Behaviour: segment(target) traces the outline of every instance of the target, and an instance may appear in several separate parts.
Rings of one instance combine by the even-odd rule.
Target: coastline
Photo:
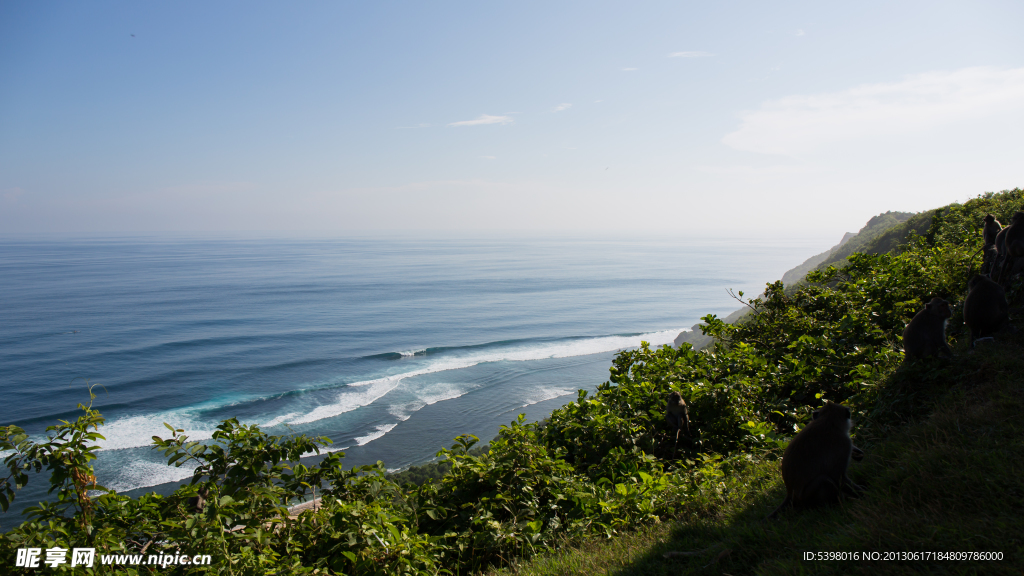
[[[872,228],[883,230],[893,225],[892,221],[877,222],[884,214],[874,218],[857,233],[846,232],[838,244],[823,252],[812,256],[799,265],[784,273],[781,280],[786,286],[792,286],[802,281],[806,274],[829,260],[837,251],[862,234]],[[688,329],[679,333],[673,341],[673,345],[677,348],[684,343],[689,343],[696,350],[702,350],[711,344],[713,339],[701,333],[700,328],[704,323],[699,322]],[[740,320],[749,313],[750,308],[744,306],[724,317],[723,321],[728,324],[732,324]],[[879,231],[872,230],[876,235]],[[763,291],[759,296],[763,296]]]

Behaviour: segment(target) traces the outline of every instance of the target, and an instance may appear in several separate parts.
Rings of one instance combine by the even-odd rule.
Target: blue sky
[[[870,216],[886,210],[920,210],[1024,184],[1024,2],[721,2],[386,2],[215,2],[16,2],[0,0],[0,233],[223,231],[348,233],[379,230],[473,232],[761,233],[838,235],[859,228]]]

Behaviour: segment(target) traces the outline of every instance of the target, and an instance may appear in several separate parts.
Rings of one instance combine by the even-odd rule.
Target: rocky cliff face
[[[711,344],[713,340],[711,337],[703,335],[700,329],[701,323],[697,323],[690,328],[692,329],[683,331],[672,341],[677,348],[683,343],[690,343],[694,349],[700,350]],[[745,307],[735,311],[724,318],[724,322],[731,323],[736,322],[748,313],[750,309]]]

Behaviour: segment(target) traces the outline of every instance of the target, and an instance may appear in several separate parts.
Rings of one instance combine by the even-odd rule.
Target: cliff
[[[781,280],[786,287],[793,287],[802,282],[807,273],[816,269],[823,269],[830,265],[840,266],[845,265],[846,257],[855,252],[877,253],[890,251],[911,230],[920,234],[922,230],[926,230],[931,221],[929,213],[913,221],[915,225],[909,229],[901,225],[911,220],[917,213],[887,211],[872,218],[856,233],[846,232],[837,245],[819,254],[812,256],[799,265],[785,272]],[[683,331],[672,341],[677,348],[687,342],[696,349],[703,349],[713,341],[711,337],[703,335],[700,328],[703,323],[697,323],[688,330]],[[731,313],[723,319],[727,323],[732,324],[744,318],[750,311],[746,306]]]

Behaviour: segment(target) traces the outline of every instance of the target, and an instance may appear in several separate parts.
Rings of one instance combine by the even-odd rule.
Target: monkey
[[[1002,270],[1006,260],[1005,236],[1011,226],[1008,225],[1000,230],[995,239],[995,259],[992,268],[993,279],[1001,283]]]
[[[1005,254],[1005,236],[1008,231],[1010,226],[1008,225],[1000,230],[997,234],[994,243],[998,253],[1001,256]]]
[[[1005,252],[1014,257],[1024,256],[1024,224],[1017,226],[1016,225],[1024,222],[1024,211],[1018,211],[1013,216],[1004,237]]]
[[[997,220],[993,214],[987,214],[984,219],[983,236],[985,246],[995,245],[997,235],[1002,229],[1001,223]]]
[[[995,244],[990,244],[983,247],[984,252],[981,258],[981,269],[978,273],[987,276],[995,276],[995,263],[999,258],[999,251],[995,248]]]
[[[983,248],[984,252],[982,268],[982,273],[991,274],[999,253],[997,246],[997,238],[1002,230],[1001,223],[997,220],[993,214],[988,214],[984,217],[983,228],[983,235],[984,243]]]
[[[679,434],[685,424],[687,435],[689,435],[689,422],[687,405],[678,392],[672,391],[668,399],[665,412],[666,421],[671,429],[675,431],[675,439],[678,441]]]
[[[1010,223],[997,234],[996,244],[1000,259],[999,272],[997,281],[1003,282],[1009,266],[1011,275],[1017,258],[1024,255],[1024,212],[1019,211],[1014,213]],[[1019,222],[1020,226],[1014,226]]]
[[[202,512],[209,495],[208,489],[204,487],[199,489],[196,496],[189,497],[187,503],[188,507],[192,512],[197,513]]]
[[[1005,325],[1009,318],[1009,307],[1003,286],[983,275],[973,275],[968,284],[969,291],[964,303],[964,319],[971,332],[971,349],[975,347],[976,340],[993,333]]]
[[[847,473],[851,458],[856,454],[862,459],[863,451],[854,446],[849,434],[851,424],[849,407],[828,402],[824,406],[813,412],[811,421],[792,439],[784,452],[781,467],[781,471],[787,492],[785,500],[768,518],[772,518],[788,506],[801,510],[837,502],[843,493],[854,497],[859,496],[863,489],[848,478]]]
[[[992,276],[996,274],[996,265],[999,255],[997,247],[994,243],[983,247],[983,258],[982,265],[980,269],[980,273],[987,276]]]
[[[906,359],[938,355],[952,357],[953,353],[946,340],[945,331],[947,320],[952,315],[949,304],[946,300],[934,296],[931,301],[920,311],[912,319],[903,332],[903,342]]]

